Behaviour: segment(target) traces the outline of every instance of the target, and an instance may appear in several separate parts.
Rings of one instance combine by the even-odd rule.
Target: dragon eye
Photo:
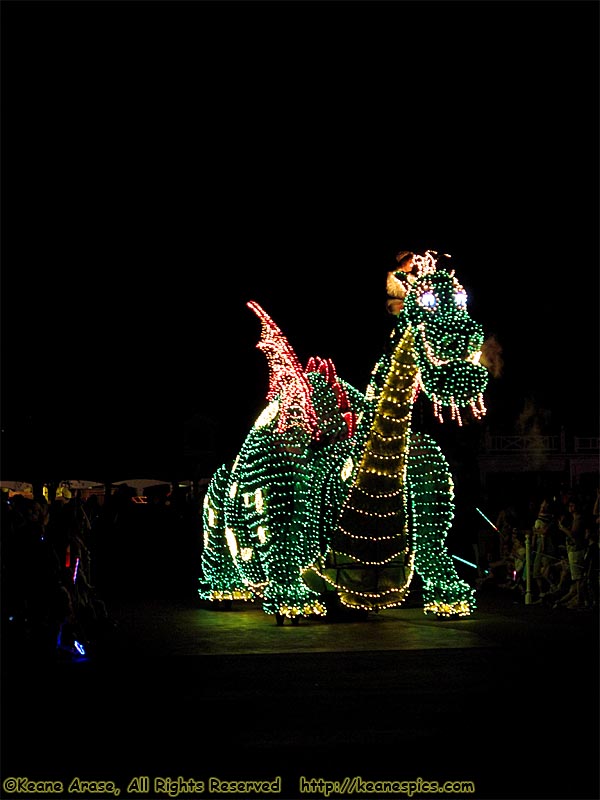
[[[435,295],[432,291],[427,291],[419,296],[419,302],[423,307],[432,309],[436,307],[437,301]]]
[[[467,305],[467,296],[465,291],[459,291],[454,294],[454,299],[456,306],[461,309],[465,309]]]

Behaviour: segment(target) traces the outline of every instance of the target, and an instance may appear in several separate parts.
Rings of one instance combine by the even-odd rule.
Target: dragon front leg
[[[264,590],[262,607],[266,614],[276,614],[277,624],[283,624],[284,618],[290,618],[294,624],[302,617],[325,614],[326,610],[317,593],[308,587],[303,578],[303,573],[307,566],[307,547],[304,541],[305,533],[303,527],[291,521],[284,526],[277,526],[277,536],[273,538],[268,557],[263,563],[267,579],[267,584]]]
[[[203,516],[203,546],[199,595],[201,599],[214,601],[240,599],[249,599],[251,595],[244,586],[232,549],[231,533],[226,527],[223,506],[226,488],[230,479],[230,472],[224,464],[214,475],[210,482],[204,499]]]
[[[475,608],[475,591],[469,584],[459,578],[445,542],[454,514],[454,496],[452,479],[446,460],[436,443],[426,434],[414,434],[411,438],[411,445],[408,468],[412,504],[413,529],[415,552],[415,568],[423,582],[424,612],[446,617],[455,616],[468,616]]]

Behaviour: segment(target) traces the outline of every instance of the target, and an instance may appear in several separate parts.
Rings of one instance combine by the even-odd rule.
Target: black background
[[[303,363],[312,354],[333,358],[340,376],[362,389],[387,339],[390,321],[385,312],[385,275],[399,249],[448,252],[470,297],[470,312],[503,347],[504,370],[489,386],[487,423],[495,430],[514,431],[530,398],[551,431],[564,425],[576,435],[598,434],[598,4],[594,2],[199,2],[2,3],[2,297],[3,479],[28,480],[36,472],[63,478],[116,479],[184,470],[185,422],[200,417],[200,447],[210,451],[206,469],[232,457],[263,404],[269,373],[256,346],[261,326],[245,303],[256,299],[283,330]]]
[[[185,422],[203,417],[197,440],[206,472],[234,455],[265,400],[268,375],[264,356],[255,349],[261,326],[245,303],[257,300],[283,330],[303,363],[312,354],[333,358],[340,376],[362,389],[388,337],[384,278],[399,249],[449,252],[470,298],[471,313],[503,346],[504,370],[489,384],[487,425],[498,431],[519,431],[530,398],[548,430],[598,436],[598,4],[594,2],[225,2],[4,2],[0,3],[2,27],[2,476],[3,480],[186,478]],[[533,605],[464,621],[482,646],[462,652],[449,638],[464,622],[450,623],[437,651],[411,652],[411,625],[402,628],[399,648],[358,654],[318,642],[318,652],[284,652],[280,639],[263,659],[230,653],[202,658],[206,639],[218,640],[219,616],[201,615],[213,630],[198,630],[196,608],[184,618],[140,598],[117,636],[141,657],[128,660],[112,649],[94,664],[45,665],[9,647],[17,666],[4,675],[5,773],[43,778],[64,773],[111,780],[123,774],[207,775],[221,766],[236,778],[304,774],[474,778],[481,797],[595,797],[597,732],[597,643],[586,614],[568,619]],[[178,585],[187,568],[172,537],[128,562],[123,538],[116,553],[152,598],[165,586],[147,579],[139,563],[176,564]]]

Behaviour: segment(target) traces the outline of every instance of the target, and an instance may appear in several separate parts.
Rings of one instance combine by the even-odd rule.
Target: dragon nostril
[[[483,335],[479,334],[475,334],[469,338],[468,347],[469,351],[469,355],[476,353],[481,350],[483,343]]]
[[[469,343],[468,338],[466,335],[459,333],[451,333],[442,337],[441,344],[444,352],[451,357],[460,358],[466,358],[469,354]]]

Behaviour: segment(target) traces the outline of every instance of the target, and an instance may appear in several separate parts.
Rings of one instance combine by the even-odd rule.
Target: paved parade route
[[[399,780],[471,781],[476,790],[443,796],[531,800],[597,800],[598,697],[597,616],[594,612],[554,612],[539,606],[515,606],[495,597],[483,599],[473,617],[450,621],[426,617],[420,608],[402,608],[357,622],[314,620],[281,627],[255,607],[241,603],[226,611],[191,602],[124,604],[111,610],[117,624],[94,658],[68,663],[9,658],[3,673],[3,777],[27,776],[31,779],[62,782],[66,798],[116,796],[107,791],[85,794],[72,778],[113,783],[122,798],[199,797],[319,797],[402,797]],[[382,780],[397,781],[396,794],[376,793]],[[414,797],[441,797],[443,793],[424,792],[422,781]],[[548,734],[557,748],[555,757],[548,756]],[[529,765],[516,780],[515,763]],[[574,724],[573,709],[581,710],[579,723]]]

